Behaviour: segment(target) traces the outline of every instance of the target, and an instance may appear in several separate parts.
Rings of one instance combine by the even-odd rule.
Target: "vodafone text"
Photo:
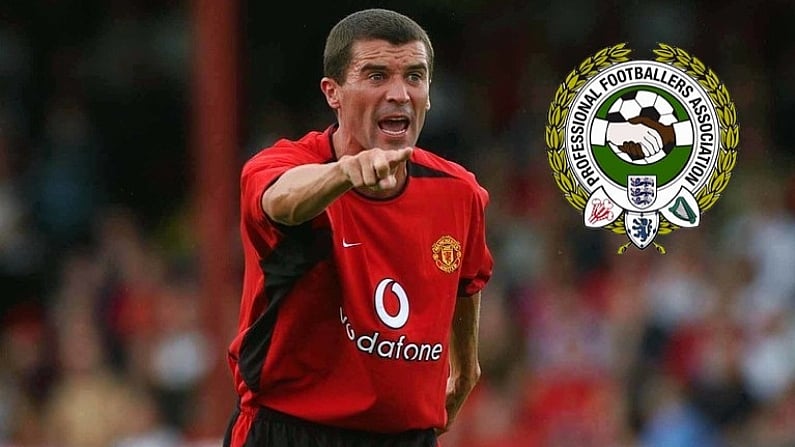
[[[406,335],[400,335],[397,340],[389,340],[378,331],[367,334],[357,334],[348,317],[340,306],[340,321],[343,326],[350,341],[354,343],[357,349],[364,353],[387,359],[411,361],[440,361],[444,346],[440,343],[433,344],[427,343],[417,343],[406,340]]]

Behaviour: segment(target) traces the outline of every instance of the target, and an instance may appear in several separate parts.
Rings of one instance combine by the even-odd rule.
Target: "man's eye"
[[[384,75],[381,73],[372,73],[369,75],[369,79],[376,81],[379,81],[384,79]]]

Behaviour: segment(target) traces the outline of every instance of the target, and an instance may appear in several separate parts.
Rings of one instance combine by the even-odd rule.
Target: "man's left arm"
[[[450,345],[450,375],[447,386],[446,407],[448,416],[446,428],[441,432],[447,431],[451,425],[465,401],[479,380],[481,373],[478,354],[478,340],[481,292],[479,291],[470,296],[461,296],[457,298],[453,318]]]

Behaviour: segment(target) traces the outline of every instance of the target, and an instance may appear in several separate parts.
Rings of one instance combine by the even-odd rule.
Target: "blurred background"
[[[795,1],[625,1],[411,0],[397,3],[340,1],[320,2],[98,0],[10,2],[0,4],[0,445],[48,447],[218,447],[235,398],[224,357],[236,323],[242,256],[239,251],[237,177],[244,160],[279,137],[298,138],[308,130],[325,128],[334,120],[319,91],[323,42],[333,23],[362,7],[387,5],[411,16],[427,28],[437,50],[431,109],[420,145],[467,166],[491,192],[488,238],[496,260],[495,275],[484,294],[481,335],[483,378],[443,445],[449,447],[536,446],[740,446],[779,447],[795,445],[795,131]],[[726,194],[702,219],[701,227],[656,238],[669,253],[635,249],[616,255],[626,237],[586,228],[555,186],[546,158],[544,132],[549,105],[559,83],[580,61],[603,47],[625,41],[643,59],[659,41],[684,48],[715,70],[734,98],[740,122],[740,151]]]

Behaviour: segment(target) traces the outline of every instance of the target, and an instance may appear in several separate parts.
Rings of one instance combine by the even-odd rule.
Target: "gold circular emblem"
[[[584,60],[570,72],[558,88],[549,109],[545,135],[548,159],[556,183],[567,201],[581,213],[585,227],[607,229],[614,233],[626,235],[629,240],[617,249],[620,255],[633,243],[640,250],[652,245],[661,253],[665,253],[664,247],[654,241],[657,235],[666,235],[678,229],[698,227],[702,213],[710,209],[723,194],[731,177],[738,153],[739,131],[736,108],[723,82],[701,60],[682,49],[661,43],[653,50],[654,60],[630,59],[631,49],[621,43],[606,47]]]
[[[435,242],[432,247],[432,253],[434,262],[439,269],[447,273],[451,273],[460,267],[462,254],[460,243],[452,237],[448,235],[444,235]]]

